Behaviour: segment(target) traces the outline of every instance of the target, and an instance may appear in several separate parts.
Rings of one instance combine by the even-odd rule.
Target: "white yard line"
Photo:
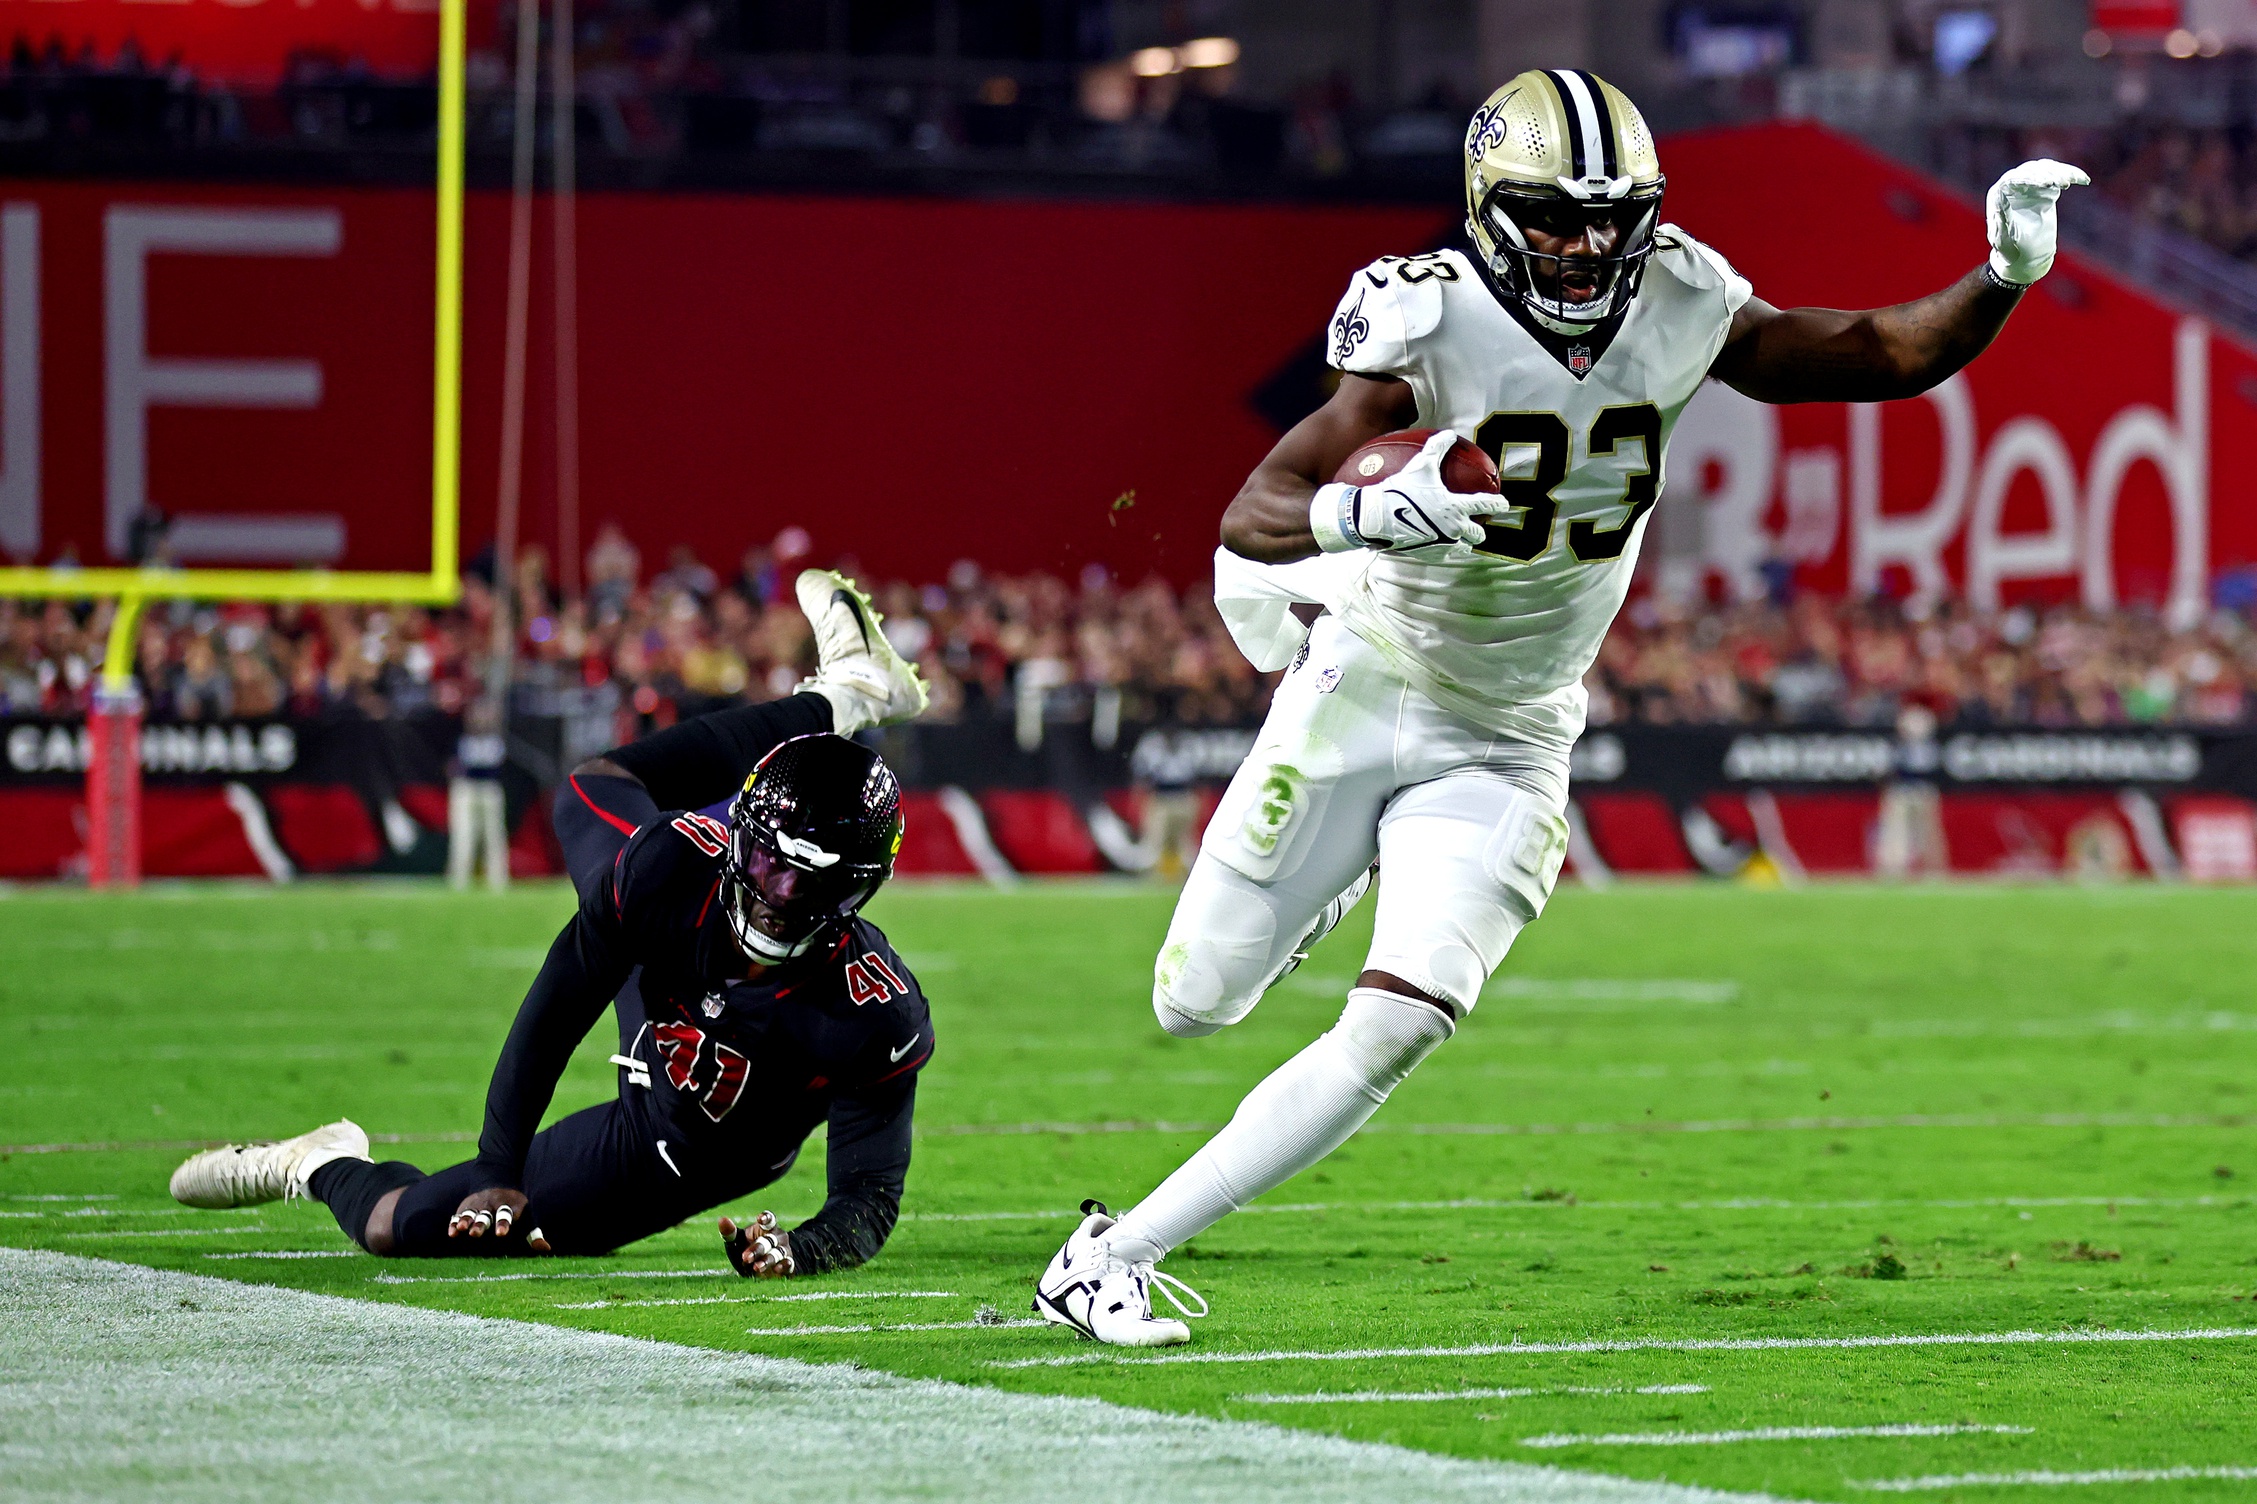
[[[2171,1114],[2115,1112],[2111,1113],[1993,1114],[1920,1114],[1705,1120],[1554,1123],[1401,1123],[1379,1120],[1360,1130],[1365,1133],[1519,1137],[1844,1131],[1879,1129],[2136,1128],[2238,1128],[2257,1124],[2257,1114]],[[1137,1133],[1212,1133],[1221,1126],[1217,1123],[1126,1120],[1083,1122],[1037,1122],[945,1125],[919,1131],[923,1137],[1071,1135]]]
[[[1324,1350],[1284,1350],[1192,1352],[1136,1357],[1091,1352],[989,1363],[995,1367],[1072,1366],[1107,1362],[1126,1365],[1190,1363],[1224,1364],[1297,1361],[1330,1362],[1413,1357],[1470,1357],[1654,1351],[1711,1352],[2137,1343],[2165,1341],[2257,1340],[2257,1326],[2241,1328],[2043,1332],[2029,1331],[1851,1336],[1708,1339],[1631,1339]]]
[[[1555,1136],[1830,1131],[1917,1128],[1968,1129],[2035,1128],[2236,1128],[2257,1125],[2257,1114],[2164,1114],[2119,1112],[2034,1114],[1925,1114],[1705,1120],[1507,1124],[1485,1123],[1371,1123],[1362,1132],[1486,1136]],[[918,1129],[918,1137],[1075,1135],[1135,1133],[1214,1133],[1220,1123],[1158,1120],[1107,1120],[1083,1122],[964,1123]],[[168,1149],[196,1150],[223,1146],[220,1140],[146,1140],[0,1145],[0,1155]],[[474,1142],[475,1132],[423,1134],[371,1134],[371,1142],[396,1143]]]
[[[121,1228],[59,1233],[52,1235],[64,1239],[109,1239],[212,1236],[247,1233],[274,1234],[284,1230],[255,1225],[200,1228],[130,1229]]]
[[[1262,1204],[1242,1208],[1238,1215],[1469,1209],[1545,1212],[1574,1210],[1623,1211],[1814,1211],[1902,1209],[2031,1209],[2101,1207],[2241,1207],[2248,1199],[2240,1196],[2155,1197],[2098,1195],[2094,1196],[1858,1199],[1803,1201],[1760,1197],[1683,1201],[1641,1201],[1560,1199],[1538,1200],[1529,1197]],[[1077,1219],[1082,1215],[1070,1206],[1046,1210],[937,1213],[905,1212],[900,1220],[934,1222],[1043,1221]]]
[[[888,1324],[877,1323],[820,1325],[745,1329],[746,1335],[766,1337],[856,1333],[997,1330],[1044,1327],[1051,1324],[1043,1320],[1030,1318],[1007,1320]]]
[[[1979,1487],[2035,1486],[2078,1486],[2192,1480],[2257,1481],[2257,1466],[2180,1466],[2158,1468],[2067,1471],[2039,1470],[2017,1472],[1934,1475],[1889,1479],[1852,1480],[1849,1486],[1863,1490],[1885,1492],[1914,1492]]]
[[[1026,1394],[415,1307],[353,1300],[42,1252],[0,1250],[0,1463],[11,1504],[136,1497],[200,1504],[358,1504],[373,1478],[411,1476],[417,1497],[539,1499],[545,1504],[606,1504],[663,1494],[684,1500],[741,1497],[748,1473],[791,1480],[792,1492],[847,1504],[942,1498],[1028,1504],[1071,1498],[1082,1504],[1380,1504],[1760,1504],[1760,1497],[1541,1466],[1460,1459],[1260,1424],[1140,1411],[1096,1400]]]
[[[925,1291],[823,1291],[789,1295],[713,1296],[628,1300],[606,1300],[554,1303],[554,1308],[576,1310],[663,1307],[743,1303],[781,1303],[832,1300],[957,1298],[955,1292]]]
[[[1662,1384],[1626,1388],[1619,1386],[1570,1386],[1460,1389],[1447,1391],[1371,1391],[1240,1394],[1232,1397],[1233,1402],[1272,1405],[1328,1403],[1398,1403],[1563,1396],[1658,1395],[1710,1393],[1709,1386],[1698,1384]]]
[[[1535,1448],[1562,1448],[1580,1446],[1655,1446],[1718,1445],[1748,1442],[1908,1437],[1935,1437],[1974,1434],[2032,1435],[2034,1428],[2026,1426],[1966,1424],[1887,1424],[1867,1426],[1792,1426],[1706,1432],[1659,1432],[1592,1434],[1553,1434],[1522,1438],[1519,1445]]]
[[[388,1285],[515,1282],[531,1281],[684,1278],[737,1279],[727,1267],[697,1269],[673,1270],[617,1270],[605,1271],[490,1273],[462,1275],[406,1276],[381,1273],[369,1276],[369,1282]]]
[[[333,1250],[290,1250],[214,1253],[202,1255],[209,1260],[287,1260],[329,1258],[353,1258],[363,1256],[358,1249]]]
[[[195,1151],[226,1146],[228,1140],[203,1139],[199,1140],[120,1140],[0,1145],[0,1155],[138,1151],[143,1150],[176,1150]],[[369,1135],[371,1142],[390,1143],[474,1142],[479,1135],[473,1132],[455,1131],[442,1133],[413,1134],[379,1133]],[[73,1197],[63,1199],[102,1199]]]

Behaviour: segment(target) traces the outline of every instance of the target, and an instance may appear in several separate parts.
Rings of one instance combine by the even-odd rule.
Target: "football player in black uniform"
[[[307,1194],[329,1206],[348,1236],[379,1256],[607,1252],[776,1181],[818,1124],[828,1125],[828,1199],[816,1216],[787,1232],[765,1211],[748,1227],[720,1221],[728,1257],[740,1273],[770,1277],[852,1267],[875,1255],[893,1227],[906,1177],[915,1082],[935,1043],[925,1000],[905,962],[858,912],[891,873],[902,830],[898,784],[878,756],[841,734],[914,716],[926,701],[915,671],[886,644],[868,601],[843,575],[809,570],[798,578],[799,601],[816,627],[820,670],[791,698],[695,718],[579,766],[557,798],[556,825],[580,902],[525,998],[493,1074],[476,1158],[429,1176],[404,1162],[371,1163],[366,1133],[346,1120],[279,1143],[231,1146],[191,1157],[172,1176],[176,1199],[215,1208]],[[535,1132],[572,1051],[607,1008],[617,1007],[619,1096]],[[730,797],[728,824],[698,811]]]

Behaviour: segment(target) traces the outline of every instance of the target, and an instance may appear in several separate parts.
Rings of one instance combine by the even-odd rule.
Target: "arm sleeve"
[[[613,883],[600,880],[580,911],[557,938],[513,1022],[490,1083],[476,1163],[499,1185],[521,1187],[525,1156],[562,1073],[576,1047],[603,1014],[633,969],[612,910]]]
[[[828,1120],[828,1194],[824,1206],[812,1217],[791,1231],[791,1247],[799,1274],[818,1273],[855,1267],[877,1255],[895,1225],[911,1156],[911,1124],[916,1078],[912,1074],[880,1095],[834,1100]]]

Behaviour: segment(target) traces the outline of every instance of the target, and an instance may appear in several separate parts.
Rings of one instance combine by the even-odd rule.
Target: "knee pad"
[[[1267,892],[1203,859],[1187,881],[1156,963],[1153,1002],[1156,1016],[1169,1033],[1189,1037],[1234,1023],[1250,1012],[1283,956],[1272,957],[1279,947],[1276,919]]]
[[[1183,1038],[1205,1037],[1221,1031],[1224,1025],[1220,1023],[1208,1022],[1177,1011],[1156,989],[1153,1005],[1156,1018],[1165,1032],[1174,1037]]]
[[[1367,967],[1392,973],[1447,1001],[1459,1017],[1469,1011],[1522,928],[1542,913],[1567,851],[1566,821],[1550,804],[1497,778],[1445,779],[1407,792],[1387,813],[1381,831],[1381,898]],[[1405,859],[1390,861],[1391,850],[1409,853]]]
[[[1456,1026],[1450,1015],[1435,1004],[1378,988],[1352,988],[1341,1017],[1327,1036],[1366,1096],[1375,1104],[1382,1103],[1422,1060],[1453,1035]]]

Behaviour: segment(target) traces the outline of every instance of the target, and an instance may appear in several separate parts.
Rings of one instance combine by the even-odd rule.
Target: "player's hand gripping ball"
[[[790,1244],[790,1234],[781,1228],[772,1212],[764,1210],[750,1223],[740,1227],[727,1217],[720,1218],[719,1229],[729,1261],[739,1274],[746,1277],[767,1278],[788,1277],[796,1273],[796,1263]]]
[[[1409,429],[1388,433],[1366,443],[1350,454],[1333,477],[1336,481],[1353,486],[1366,486],[1396,475],[1414,461],[1439,429]],[[1500,481],[1497,465],[1470,440],[1459,436],[1446,452],[1439,467],[1442,483],[1449,491],[1466,494],[1499,495]]]
[[[1447,429],[1417,429],[1386,434],[1354,450],[1338,470],[1333,483],[1320,488],[1311,505],[1311,531],[1324,551],[1355,547],[1401,552],[1482,542],[1484,530],[1477,516],[1498,510],[1499,476],[1494,462],[1469,441]]]

